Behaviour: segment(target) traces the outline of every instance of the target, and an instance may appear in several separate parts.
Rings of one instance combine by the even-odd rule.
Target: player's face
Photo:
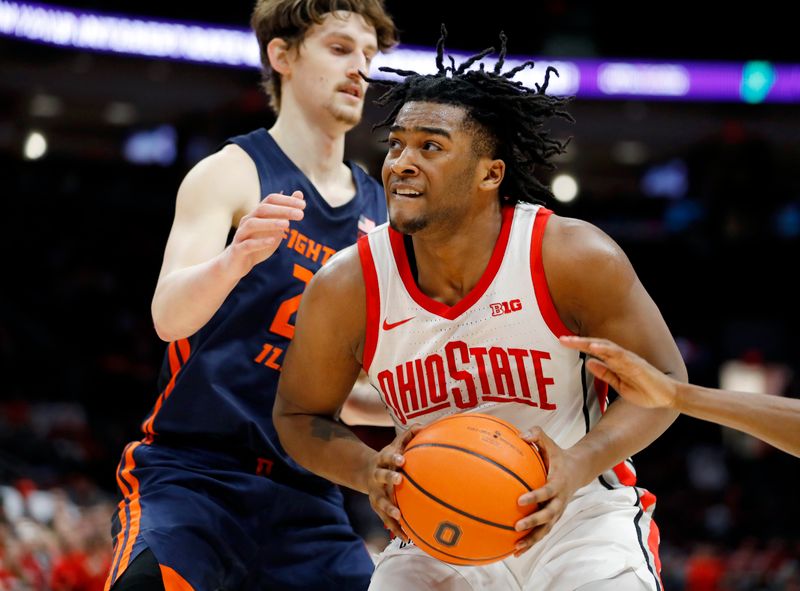
[[[339,11],[325,15],[322,23],[311,27],[293,60],[291,71],[284,79],[284,84],[291,84],[293,97],[307,110],[312,112],[322,109],[337,121],[352,126],[356,125],[361,117],[367,84],[359,75],[359,71],[368,73],[371,60],[378,51],[375,28],[367,23],[360,14]]]
[[[437,229],[456,227],[472,207],[481,175],[478,166],[480,160],[472,150],[473,134],[464,124],[467,111],[458,106],[416,101],[406,103],[399,112],[391,128],[388,141],[389,147],[382,169],[382,178],[386,194],[390,223],[395,230],[407,234],[412,234],[426,228]]]

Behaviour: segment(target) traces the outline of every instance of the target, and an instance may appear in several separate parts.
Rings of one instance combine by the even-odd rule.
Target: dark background
[[[149,307],[173,213],[175,192],[186,170],[226,138],[273,122],[258,88],[259,71],[89,53],[0,38],[0,171],[2,175],[0,234],[5,279],[0,294],[0,485],[29,480],[42,489],[63,487],[79,502],[115,495],[114,469],[124,443],[137,437],[138,425],[156,398],[155,378],[164,348],[152,329]],[[777,377],[775,393],[798,396],[800,360],[795,282],[800,248],[800,105],[577,100],[571,105],[576,124],[555,126],[558,137],[574,136],[568,157],[558,162],[558,171],[574,174],[581,184],[581,195],[571,204],[549,203],[559,214],[587,219],[605,230],[623,247],[676,337],[694,383],[718,387],[721,366],[736,359]],[[641,483],[657,494],[666,588],[693,588],[695,572],[728,572],[724,589],[790,589],[798,572],[800,511],[797,504],[798,459],[699,421],[681,417],[665,435],[636,458]],[[508,33],[510,54],[555,57],[613,57],[699,60],[800,62],[795,22],[778,2],[762,2],[737,9],[728,4],[679,1],[670,3],[549,1],[524,3],[406,2],[387,0],[405,44],[432,46],[442,21],[449,25],[449,48],[476,51],[495,43],[500,29]],[[245,2],[189,6],[162,2],[75,2],[70,7],[246,27],[251,7]],[[131,133],[167,124],[176,129],[178,157],[171,166],[135,166],[122,159],[122,144]],[[640,183],[651,167],[679,161],[688,174],[685,196],[675,199],[645,196]],[[365,122],[348,140],[348,154],[377,174],[383,149],[369,129],[381,113],[369,106]],[[39,161],[21,159],[22,139],[33,127],[47,134],[50,151]],[[62,111],[54,117],[38,116],[32,105],[40,94],[59,99]],[[113,104],[123,104],[127,122],[111,124],[107,113]],[[639,148],[634,162],[621,156],[632,143]],[[365,532],[371,523],[356,516]]]
[[[505,31],[511,40],[510,52],[558,57],[577,56],[631,57],[677,59],[743,60],[764,59],[786,62],[795,62],[799,51],[792,34],[796,32],[796,24],[790,16],[789,4],[773,0],[738,6],[724,2],[700,2],[684,0],[650,4],[628,0],[605,3],[571,0],[546,0],[539,2],[464,2],[456,0],[439,0],[435,2],[386,0],[386,5],[400,31],[403,44],[430,46],[436,42],[440,23],[446,23],[453,49],[480,49],[493,43],[499,31]],[[94,11],[247,27],[252,3],[236,1],[224,5],[195,3],[191,6],[152,0],[115,0],[109,3],[98,0],[79,0],[59,5]]]

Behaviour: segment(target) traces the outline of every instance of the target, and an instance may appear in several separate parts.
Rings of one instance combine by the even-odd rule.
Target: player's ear
[[[481,164],[483,169],[482,172],[483,176],[479,186],[482,190],[491,191],[498,191],[505,174],[505,164],[503,160],[496,159],[492,160],[488,159],[484,159]]]
[[[290,71],[290,51],[288,43],[284,39],[275,37],[267,44],[267,50],[270,66],[272,70],[284,76],[288,75]]]

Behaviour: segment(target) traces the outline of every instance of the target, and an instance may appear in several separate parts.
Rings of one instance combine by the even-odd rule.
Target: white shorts
[[[370,587],[370,591],[401,591],[418,590],[453,591],[566,591],[612,588],[622,591],[663,591],[659,576],[660,564],[657,556],[658,530],[651,517],[655,504],[642,503],[642,494],[648,500],[653,498],[644,489],[631,487],[606,489],[597,480],[577,492],[549,534],[519,558],[513,557],[485,566],[461,566],[444,563],[428,555],[413,544],[406,544],[397,538],[378,556]],[[614,585],[602,586],[602,581],[613,581]]]

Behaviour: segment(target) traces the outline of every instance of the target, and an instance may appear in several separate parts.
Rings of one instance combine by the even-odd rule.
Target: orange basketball
[[[420,549],[445,562],[466,565],[486,564],[500,560],[513,553],[516,542],[529,532],[516,532],[513,525],[521,518],[535,510],[535,506],[520,507],[517,502],[520,495],[546,484],[547,473],[543,460],[532,445],[520,438],[518,430],[508,422],[488,415],[473,413],[450,416],[430,424],[417,433],[406,447],[402,482],[394,488],[396,503],[401,512],[402,528]]]

